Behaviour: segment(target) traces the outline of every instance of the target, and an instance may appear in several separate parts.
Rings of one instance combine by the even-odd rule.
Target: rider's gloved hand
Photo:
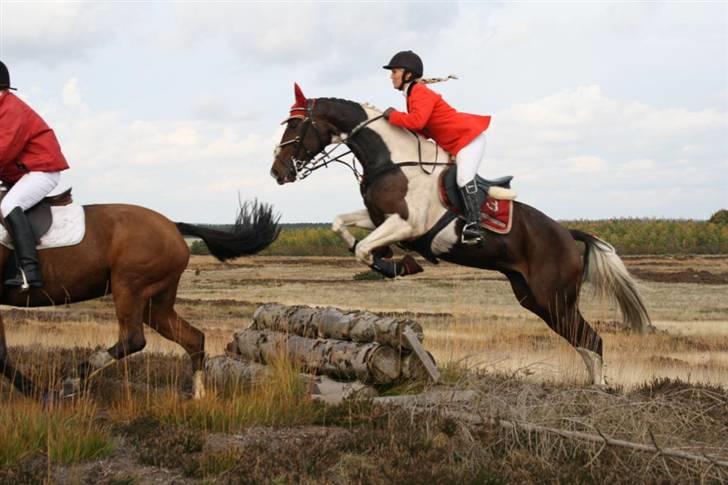
[[[389,107],[384,111],[383,115],[385,119],[389,120],[390,115],[397,110],[393,109],[395,108]]]

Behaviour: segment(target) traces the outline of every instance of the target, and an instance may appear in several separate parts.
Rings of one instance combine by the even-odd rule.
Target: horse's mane
[[[358,102],[346,99],[333,97],[324,97],[318,99],[324,101],[329,101],[337,103],[342,103],[348,105],[352,107],[359,107],[371,110],[377,112],[378,115],[384,112],[372,104],[368,102]]]
[[[340,104],[347,108],[353,108],[373,111],[376,115],[380,115],[384,112],[367,101],[362,103],[341,98],[331,97],[327,97],[323,98],[317,98],[320,100]],[[394,129],[401,131],[402,135],[411,136],[412,133],[421,141],[427,141],[428,138],[419,133],[413,132],[401,127],[390,125]]]
[[[361,106],[367,109],[377,112],[377,114],[381,114],[384,112],[383,111],[372,104],[368,102],[364,102],[359,104],[361,105]]]

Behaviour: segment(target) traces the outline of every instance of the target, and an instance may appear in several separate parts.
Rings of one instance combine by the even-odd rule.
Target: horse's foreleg
[[[10,360],[7,351],[6,341],[3,321],[0,315],[0,367],[2,368],[2,372],[20,392],[27,396],[36,395],[36,389],[33,383],[19,372],[14,366]]]
[[[337,215],[332,224],[332,230],[338,234],[345,242],[348,248],[353,251],[357,243],[356,239],[347,228],[350,227],[358,227],[369,230],[373,230],[375,226],[371,219],[367,210],[365,209],[353,212]]]
[[[397,214],[392,214],[382,224],[375,229],[365,238],[356,245],[355,254],[358,260],[364,264],[371,266],[375,263],[375,259],[372,253],[376,248],[383,247],[412,237],[413,231],[412,226]]]

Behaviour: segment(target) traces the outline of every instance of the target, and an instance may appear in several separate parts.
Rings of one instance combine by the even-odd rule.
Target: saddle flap
[[[59,194],[45,197],[36,205],[26,211],[26,215],[29,221],[34,234],[36,238],[36,242],[39,243],[41,238],[46,234],[52,225],[53,219],[51,208],[53,206],[66,206],[73,203],[72,194],[72,189],[70,188]],[[4,219],[1,224],[6,227]]]
[[[481,208],[481,226],[499,234],[506,234],[510,231],[512,220],[514,192],[509,187],[512,176],[507,176],[492,180],[487,180],[477,176],[477,183]],[[456,167],[448,167],[441,175],[439,181],[440,197],[442,205],[460,217],[464,212],[463,203],[456,180]]]

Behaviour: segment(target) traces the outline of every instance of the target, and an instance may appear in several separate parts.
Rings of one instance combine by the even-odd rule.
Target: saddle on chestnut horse
[[[83,207],[73,203],[71,188],[59,194],[46,197],[37,204],[25,212],[30,223],[39,249],[74,245],[81,241],[85,232],[85,224]],[[10,249],[14,248],[12,240],[7,231],[4,220],[0,220],[0,244]],[[7,191],[2,190],[0,194],[0,201],[6,195]]]

